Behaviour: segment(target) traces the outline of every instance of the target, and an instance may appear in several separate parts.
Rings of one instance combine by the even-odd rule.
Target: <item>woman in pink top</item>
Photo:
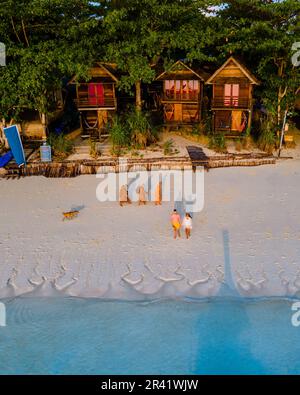
[[[174,234],[174,239],[175,239],[178,237],[176,236],[181,237],[180,231],[181,225],[181,220],[180,216],[175,208],[171,216],[171,223],[173,228]]]

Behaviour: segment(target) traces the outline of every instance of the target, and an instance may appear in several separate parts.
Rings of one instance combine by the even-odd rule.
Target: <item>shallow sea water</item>
[[[255,300],[216,299],[196,301],[187,300],[175,301],[132,302],[106,301],[94,299],[60,298],[21,298],[5,300],[7,312],[7,327],[0,327],[0,374],[300,374],[300,327],[294,327],[291,322],[292,314],[292,301],[283,299]]]

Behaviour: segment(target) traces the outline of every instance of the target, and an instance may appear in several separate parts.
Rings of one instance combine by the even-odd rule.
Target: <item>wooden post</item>
[[[117,110],[117,99],[116,94],[115,83],[113,83],[113,92],[114,102],[115,110]]]
[[[252,101],[253,89],[253,85],[250,84],[249,91],[249,116],[247,128],[250,129],[252,124],[252,119],[253,105]]]
[[[204,84],[203,82],[199,80],[200,93],[198,93],[199,107],[199,116],[198,121],[199,125],[202,119],[203,113],[202,115],[203,110],[203,106],[204,88]]]
[[[282,126],[282,127],[280,143],[280,145],[278,153],[278,158],[279,158],[281,153],[283,142],[285,130],[285,128],[287,117],[288,109],[285,110],[283,125]]]
[[[81,110],[80,113],[80,117],[79,115],[80,125],[80,129],[82,135],[83,132],[83,114]]]
[[[250,110],[248,111],[249,117],[247,127],[247,129],[251,130],[249,129],[251,129],[252,121],[252,110]]]
[[[101,131],[103,127],[104,119],[103,120],[104,115],[102,111],[100,110],[98,110],[97,113],[98,128],[98,132],[99,142],[101,139]]]
[[[42,138],[45,142],[47,139],[47,126],[46,115],[47,114],[43,113],[41,115],[41,120],[43,128],[43,133]]]
[[[136,109],[137,111],[141,111],[142,109],[142,99],[141,84],[141,80],[139,80],[135,83],[136,93]]]
[[[3,117],[0,130],[0,143],[4,142],[4,132],[5,124],[5,120]]]

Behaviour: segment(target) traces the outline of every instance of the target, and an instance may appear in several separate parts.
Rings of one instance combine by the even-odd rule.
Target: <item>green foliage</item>
[[[76,74],[87,76],[88,66],[96,56],[95,48],[99,47],[98,36],[91,34],[99,24],[99,20],[95,18],[95,9],[88,0],[77,0],[73,1],[59,0],[20,0],[16,1],[8,0],[1,4],[0,27],[0,38],[6,45],[7,67],[0,67],[0,116],[7,120],[16,119],[24,108],[37,110],[41,113],[51,113],[53,109],[51,99],[53,90],[62,88],[62,78]]]
[[[164,155],[172,155],[174,152],[174,141],[171,139],[168,140],[164,142],[162,147],[163,149]]]
[[[123,148],[131,146],[130,145],[130,135],[127,126],[122,121],[119,117],[115,117],[109,131],[110,137],[113,146],[112,149],[112,153],[117,156],[120,156],[121,153]]]
[[[260,149],[266,152],[271,154],[274,151],[276,143],[276,135],[273,124],[267,120],[263,123],[263,126],[262,131],[258,139],[257,144]]]
[[[90,155],[91,157],[97,159],[101,154],[100,150],[99,150],[97,142],[91,138],[89,139]]]
[[[264,105],[268,111],[276,110],[276,122],[280,125],[285,107],[293,108],[295,101],[295,93],[300,84],[300,68],[293,66],[291,59],[293,54],[292,47],[294,42],[299,41],[300,33],[300,22],[299,18],[300,8],[300,2],[296,0],[270,1],[252,0],[228,0],[225,7],[220,7],[217,14],[220,24],[219,34],[214,38],[221,62],[230,54],[237,54],[242,57],[253,73],[257,76],[261,83],[260,87],[256,88],[256,94],[261,96]]]
[[[230,55],[238,55],[262,83],[254,90],[261,98],[265,107],[274,114],[278,125],[282,120],[282,114],[287,106],[291,112],[294,106],[296,89],[300,87],[300,67],[294,67],[291,62],[293,42],[300,41],[300,0],[231,0],[224,2],[216,0],[103,0],[92,2],[88,0],[7,0],[1,4],[0,25],[0,40],[7,45],[7,67],[0,67],[0,117],[8,120],[17,119],[24,108],[35,109],[42,113],[52,113],[51,92],[62,87],[62,81],[75,75],[84,80],[89,80],[88,69],[95,60],[115,61],[122,73],[118,87],[131,92],[135,84],[137,94],[139,83],[150,83],[155,79],[157,67],[167,69],[178,59],[184,59],[190,64],[194,59],[202,63],[215,62],[220,65]],[[207,134],[211,124],[208,119],[205,127]]]
[[[106,41],[105,43],[107,60],[116,62],[121,70],[125,73],[120,81],[120,86],[127,91],[131,91],[133,86],[138,82],[149,83],[155,79],[155,66],[159,63],[165,64],[166,69],[177,57],[180,50],[186,52],[198,43],[198,55],[200,51],[199,44],[202,40],[203,32],[207,18],[203,15],[208,5],[208,1],[190,0],[124,0],[114,3],[112,9],[108,12],[103,21]]]
[[[209,143],[208,148],[220,153],[225,153],[227,152],[227,148],[225,139],[224,135],[220,133],[221,134],[211,134],[209,137]]]
[[[121,154],[122,148],[127,148],[131,147],[135,149],[144,149],[150,144],[156,141],[156,135],[155,130],[152,130],[148,115],[134,109],[126,115],[122,117],[116,117],[110,129],[110,138],[113,145],[113,153],[118,156]]]
[[[61,159],[64,159],[71,154],[74,150],[74,146],[73,142],[67,139],[63,134],[59,135],[58,136],[52,133],[50,133],[47,140],[48,143],[51,147],[54,156],[55,156]]]
[[[149,119],[148,115],[140,111],[133,110],[127,117],[126,120],[130,134],[131,139],[131,143],[135,149],[144,149],[148,145],[155,141],[155,137],[152,133],[151,125]]]

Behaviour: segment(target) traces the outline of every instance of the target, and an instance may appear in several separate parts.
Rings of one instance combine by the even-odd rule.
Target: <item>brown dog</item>
[[[79,213],[79,211],[75,210],[77,211],[64,212],[63,215],[63,221],[67,220],[71,220],[77,217]]]

